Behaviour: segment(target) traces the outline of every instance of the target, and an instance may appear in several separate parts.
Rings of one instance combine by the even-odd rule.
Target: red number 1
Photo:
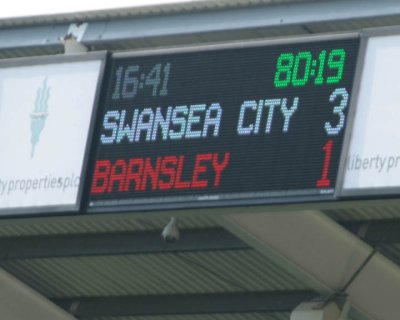
[[[333,144],[333,140],[331,139],[332,140],[328,140],[326,144],[324,145],[323,149],[325,152],[325,157],[323,166],[321,179],[318,180],[316,184],[318,188],[325,187],[329,187],[330,185],[330,181],[328,178],[329,167],[331,158]]]

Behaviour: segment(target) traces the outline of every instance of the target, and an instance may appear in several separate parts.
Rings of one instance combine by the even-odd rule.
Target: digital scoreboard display
[[[103,98],[96,137],[89,198],[89,209],[112,210],[116,207],[135,210],[286,202],[333,199],[359,43],[358,37],[348,36],[343,38],[296,40],[289,43],[264,42],[158,51],[113,55],[109,67],[106,88]]]

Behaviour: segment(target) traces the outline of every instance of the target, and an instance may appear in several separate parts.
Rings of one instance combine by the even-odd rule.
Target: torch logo
[[[50,92],[50,89],[47,84],[47,76],[43,81],[42,85],[37,91],[34,109],[30,116],[31,118],[31,142],[32,146],[31,153],[31,158],[33,158],[36,146],[39,141],[39,138],[42,131],[44,129],[45,121],[48,115],[47,108],[48,110],[48,100]]]

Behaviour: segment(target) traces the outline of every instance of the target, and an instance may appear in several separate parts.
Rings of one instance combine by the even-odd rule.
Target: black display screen
[[[228,47],[185,49],[180,52],[163,51],[144,54],[133,53],[112,56],[109,72],[95,144],[96,148],[89,199],[89,208],[102,208],[124,206],[130,210],[238,204],[269,203],[326,199],[333,198],[359,43],[357,38],[346,38],[285,44],[251,43]]]

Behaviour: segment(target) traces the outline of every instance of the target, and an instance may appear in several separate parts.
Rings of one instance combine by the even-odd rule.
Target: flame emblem
[[[40,135],[43,129],[44,129],[45,121],[48,115],[48,100],[50,92],[50,89],[47,83],[47,76],[43,81],[42,86],[38,88],[36,96],[35,105],[34,109],[30,116],[31,120],[31,142],[32,146],[31,153],[31,158],[33,158],[35,151],[36,146],[39,141]]]

